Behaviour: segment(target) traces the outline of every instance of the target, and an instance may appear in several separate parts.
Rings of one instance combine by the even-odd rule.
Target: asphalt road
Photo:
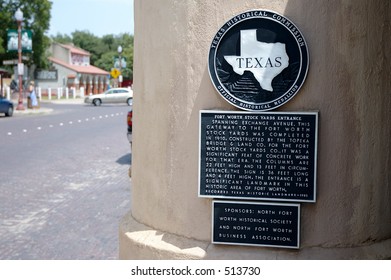
[[[50,114],[40,115],[15,115],[11,118],[0,117],[0,259],[36,259],[40,260],[57,259],[65,260],[104,259],[118,259],[118,233],[119,221],[130,208],[130,179],[127,174],[131,158],[129,145],[126,135],[126,115],[130,107],[123,105],[109,105],[97,107],[81,104],[47,104],[41,106],[54,109]]]

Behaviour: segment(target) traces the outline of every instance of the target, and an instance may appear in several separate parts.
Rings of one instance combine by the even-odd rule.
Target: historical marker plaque
[[[280,201],[316,202],[316,172],[318,117],[318,112],[254,112],[200,111],[199,197],[229,198]]]
[[[300,204],[259,203],[223,201],[213,201],[212,228],[212,243],[220,244],[239,245],[261,246],[274,247],[299,248],[300,238]]]
[[[254,10],[241,13],[228,20],[217,32],[212,41],[209,53],[209,72],[211,80],[217,91],[227,102],[241,109],[252,111],[267,111],[272,110],[284,104],[294,97],[300,89],[304,82],[308,71],[309,63],[309,55],[306,42],[303,35],[293,22],[284,16],[272,11],[264,10]]]

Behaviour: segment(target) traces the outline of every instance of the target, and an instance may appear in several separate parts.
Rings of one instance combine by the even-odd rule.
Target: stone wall
[[[356,0],[340,1],[282,0],[278,1],[228,0],[204,1],[180,0],[135,0],[134,109],[132,184],[132,209],[122,222],[120,232],[120,258],[205,258],[214,259],[263,258],[391,258],[391,140],[390,54],[387,47],[391,44],[390,18],[391,9],[388,1],[374,1]],[[301,218],[301,250],[288,250],[211,245],[211,199],[198,198],[198,159],[199,109],[237,110],[221,98],[211,83],[208,71],[208,53],[212,39],[219,28],[230,18],[244,11],[253,9],[265,9],[277,12],[292,20],[299,28],[307,41],[310,55],[310,67],[306,81],[298,94],[277,111],[319,111],[318,169],[317,202],[313,204],[303,204]]]

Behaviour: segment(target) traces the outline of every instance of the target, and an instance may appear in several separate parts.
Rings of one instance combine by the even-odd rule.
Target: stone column
[[[132,208],[122,220],[120,230],[120,259],[310,259],[391,258],[391,86],[390,81],[391,65],[389,47],[391,43],[390,19],[391,9],[389,1],[348,0],[344,1],[278,0],[217,0],[213,1],[167,0],[163,1],[135,0],[134,111],[132,174]],[[221,98],[211,83],[208,72],[208,54],[211,42],[218,29],[230,18],[244,11],[252,9],[265,9],[277,12],[292,20],[300,29],[306,39],[310,55],[310,67],[306,81],[298,94],[278,111],[319,111],[318,167],[317,174],[317,202],[313,204],[303,203],[301,210],[301,245],[299,250],[287,250],[272,248],[211,245],[211,199],[198,198],[198,165],[199,109],[237,110]]]

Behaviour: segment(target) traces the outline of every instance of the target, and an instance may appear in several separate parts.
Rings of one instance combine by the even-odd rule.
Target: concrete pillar
[[[391,258],[391,252],[391,84],[390,80],[391,66],[389,47],[391,43],[390,19],[391,9],[389,1],[373,0],[320,1],[302,0],[258,0],[174,1],[135,0],[134,111],[132,174],[132,209],[122,220],[120,231],[120,259],[310,259]],[[237,110],[221,98],[211,83],[208,72],[208,54],[211,42],[218,29],[230,18],[250,9],[267,9],[283,14],[297,25],[306,39],[310,55],[310,66],[307,78],[299,93],[290,101],[278,109],[282,111],[304,111],[319,110],[318,170],[317,202],[313,204],[303,203],[301,211],[301,245],[299,250],[287,250],[271,248],[211,245],[211,199],[198,198],[198,159],[199,109]]]

